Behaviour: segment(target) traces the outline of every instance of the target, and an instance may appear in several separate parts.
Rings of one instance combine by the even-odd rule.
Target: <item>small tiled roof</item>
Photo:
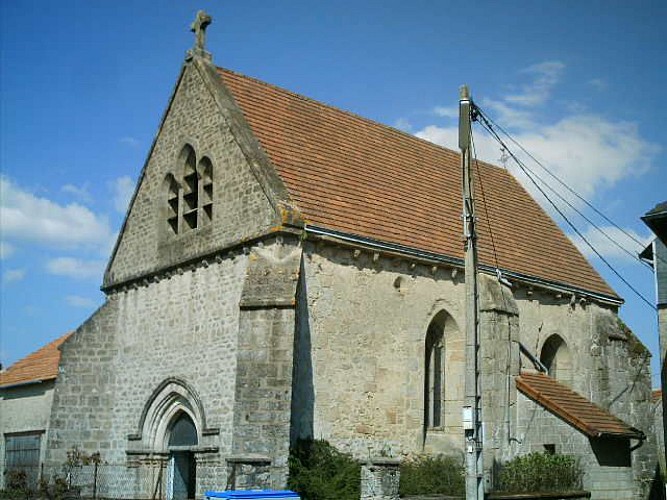
[[[0,387],[10,386],[20,384],[52,380],[57,377],[61,353],[58,347],[72,334],[70,332],[53,341],[47,345],[23,358],[12,365],[5,371],[0,373]]]
[[[660,389],[656,389],[652,391],[652,399],[654,402],[658,402],[662,400],[662,390]]]
[[[525,395],[580,431],[587,436],[592,438],[605,437],[616,437],[644,439],[644,434],[639,430],[630,426],[610,413],[590,401],[586,398],[550,377],[542,373],[524,371],[516,379],[517,388]]]
[[[243,113],[253,132],[275,167],[308,225],[463,260],[460,154],[392,128],[225,69],[218,68],[219,75]],[[592,292],[618,300],[617,296],[566,236],[509,172],[498,167],[479,162],[476,186],[480,262],[489,266],[496,267],[489,231],[489,220],[501,269],[569,288]]]

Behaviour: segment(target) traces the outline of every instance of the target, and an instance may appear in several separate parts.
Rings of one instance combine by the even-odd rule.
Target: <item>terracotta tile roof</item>
[[[630,426],[610,413],[554,379],[542,373],[530,372],[523,372],[516,379],[517,388],[525,395],[580,431],[588,437],[619,437],[643,439],[644,435],[641,431]]]
[[[411,135],[231,71],[218,68],[219,73],[309,225],[460,259],[463,259],[462,226],[462,203],[459,154]],[[619,298],[552,220],[506,170],[480,162],[479,167],[500,269],[611,297]],[[480,262],[495,267],[493,254],[478,176],[476,182]]]
[[[72,334],[70,332],[53,341],[47,345],[23,358],[12,365],[5,371],[0,373],[0,387],[33,382],[52,380],[57,377],[61,353],[58,347]]]
[[[656,389],[652,391],[652,399],[654,402],[658,402],[662,400],[662,390],[658,389]]]

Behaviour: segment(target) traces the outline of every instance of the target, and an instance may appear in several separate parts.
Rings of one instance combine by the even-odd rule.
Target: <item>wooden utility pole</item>
[[[471,154],[471,141],[472,101],[467,85],[460,88],[459,115],[459,147],[461,151],[463,190],[465,253],[466,332],[465,400],[463,410],[463,424],[465,435],[466,477],[466,500],[484,500],[484,493],[482,454],[483,441],[481,420],[480,389],[480,346],[479,341],[477,251],[476,243],[475,216],[472,175],[470,162]]]

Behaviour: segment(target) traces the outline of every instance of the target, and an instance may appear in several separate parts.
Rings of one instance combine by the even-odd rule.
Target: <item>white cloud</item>
[[[433,111],[437,116],[454,119],[459,117],[459,109],[454,106],[448,107],[442,106],[438,106],[433,109]]]
[[[24,269],[11,269],[4,272],[2,278],[3,284],[8,284],[20,281],[24,279],[26,272]]]
[[[412,129],[412,125],[408,119],[404,118],[399,118],[394,124],[393,126],[398,129],[406,132],[410,132]]]
[[[660,150],[659,146],[649,143],[641,137],[636,124],[625,122],[614,122],[599,116],[583,114],[569,116],[555,123],[539,126],[532,130],[523,130],[514,135],[515,139],[547,166],[566,183],[583,196],[590,199],[598,189],[610,187],[624,178],[644,173],[650,168],[652,161]]]
[[[55,275],[64,276],[76,279],[96,279],[100,280],[105,269],[106,262],[101,260],[86,260],[68,257],[60,257],[48,261],[46,267],[48,272]]]
[[[89,203],[93,200],[88,190],[88,186],[87,183],[81,186],[77,186],[70,184],[65,185],[60,189],[64,192],[72,195],[76,198],[85,203]]]
[[[120,139],[121,144],[123,144],[132,147],[136,147],[140,144],[139,140],[133,137],[129,136],[125,136]]]
[[[521,92],[513,95],[506,96],[505,99],[508,103],[529,107],[537,106],[542,104],[550,98],[552,89],[560,80],[561,76],[566,66],[561,61],[547,61],[528,67],[522,71],[534,77],[529,84],[523,86]]]
[[[113,200],[114,208],[120,213],[125,215],[131,198],[134,192],[135,184],[133,180],[128,176],[123,176],[114,180],[111,186],[113,194]]]
[[[0,241],[0,260],[3,260],[8,258],[13,254],[15,250],[13,246],[8,243]]]
[[[47,246],[66,247],[91,247],[108,246],[108,242],[113,236],[108,220],[77,203],[61,205],[46,198],[37,196],[21,188],[4,176],[0,176],[0,224],[4,238],[20,240],[43,244]]]
[[[630,229],[621,229],[611,226],[599,226],[605,234],[590,226],[583,234],[584,238],[606,259],[614,259],[618,261],[633,262],[637,261],[637,256],[648,244],[651,238],[647,238],[646,235],[641,235]],[[577,234],[570,234],[569,236],[582,253],[589,258],[596,258],[597,256],[585,242]]]
[[[90,298],[74,295],[70,295],[65,297],[65,301],[69,306],[75,307],[89,309],[95,308],[98,304],[96,301]]]
[[[550,61],[529,67],[522,71],[532,76],[533,81],[522,88],[522,92],[500,98],[482,100],[481,107],[489,112],[498,123],[511,133],[515,140],[522,145],[554,174],[585,198],[590,199],[628,177],[640,175],[647,171],[660,151],[660,146],[642,138],[636,123],[617,121],[590,113],[581,108],[566,107],[564,117],[554,120],[546,117],[535,108],[548,102],[554,88],[559,83],[566,66],[558,61]],[[416,132],[417,136],[456,150],[458,149],[458,130],[456,126],[444,126],[429,125]],[[485,132],[476,126],[474,138],[478,158],[497,164],[500,156],[500,146]],[[549,180],[549,184],[559,187],[554,181],[512,143],[504,139],[516,155],[541,176]],[[525,176],[514,171],[520,181],[542,202],[535,189]],[[571,201],[572,196],[561,193]],[[507,165],[515,163],[511,159]]]
[[[439,127],[434,125],[430,125],[414,134],[418,137],[451,149],[458,149],[458,127]]]

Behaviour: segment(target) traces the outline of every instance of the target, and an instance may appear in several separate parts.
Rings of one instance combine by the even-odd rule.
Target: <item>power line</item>
[[[502,132],[508,139],[518,147],[550,176],[578,199],[584,203],[607,222],[622,232],[640,246],[644,246],[644,242],[641,242],[630,233],[626,231],[603,213],[552,172],[541,162],[533,155],[528,151],[506,131],[503,127],[498,124],[477,106],[476,109],[480,115],[496,128]]]
[[[513,152],[501,138],[490,123],[482,120],[481,124],[507,152],[523,172],[549,203],[570,227],[579,237],[622,282],[650,307],[655,310],[657,308],[647,299],[631,284],[612,266],[584,236],[579,230],[553,201],[535,179],[536,178],[530,170],[525,165]],[[486,116],[477,108],[483,119]]]
[[[477,177],[479,181],[482,200],[483,205],[491,242],[496,270],[499,272],[499,264],[496,246],[491,225],[491,221],[489,216],[488,207],[486,201],[484,188],[482,179],[483,177],[480,173],[478,160],[477,159],[476,150],[474,141],[474,137],[471,130],[471,143],[474,161],[477,174]]]
[[[622,245],[611,236],[588,217],[559,192],[554,188],[534,171],[524,164],[524,167],[547,188],[561,200],[571,209],[585,220],[595,229],[614,245],[633,259],[638,261],[642,265],[651,269],[650,265],[642,260],[635,254]],[[479,110],[479,114],[483,121],[483,125],[493,128],[488,117]],[[583,199],[561,181],[542,166],[548,173],[566,187],[574,194],[583,200]],[[610,221],[613,225],[625,234],[637,241],[628,233]],[[530,153],[526,153],[532,158],[534,158]],[[521,149],[525,152],[525,149]]]
[[[633,235],[621,227],[617,224],[591,203],[578,193],[550,170],[532,154],[527,150],[508,132],[480,108],[475,106],[476,113],[485,120],[488,127],[498,129],[513,143],[518,147],[550,176],[568,191],[611,225],[632,240],[642,249],[646,246],[645,242],[640,241]],[[527,169],[551,191],[613,244],[628,255],[634,260],[636,260],[649,269],[653,269],[651,265],[640,258],[638,254],[633,253],[623,246],[612,237],[603,229],[590,220],[587,216],[573,205],[533,170],[524,164]],[[508,158],[503,146],[501,146],[501,161]],[[654,258],[667,265],[667,260],[666,260],[654,254]],[[507,169],[504,160],[503,162],[503,168]]]

